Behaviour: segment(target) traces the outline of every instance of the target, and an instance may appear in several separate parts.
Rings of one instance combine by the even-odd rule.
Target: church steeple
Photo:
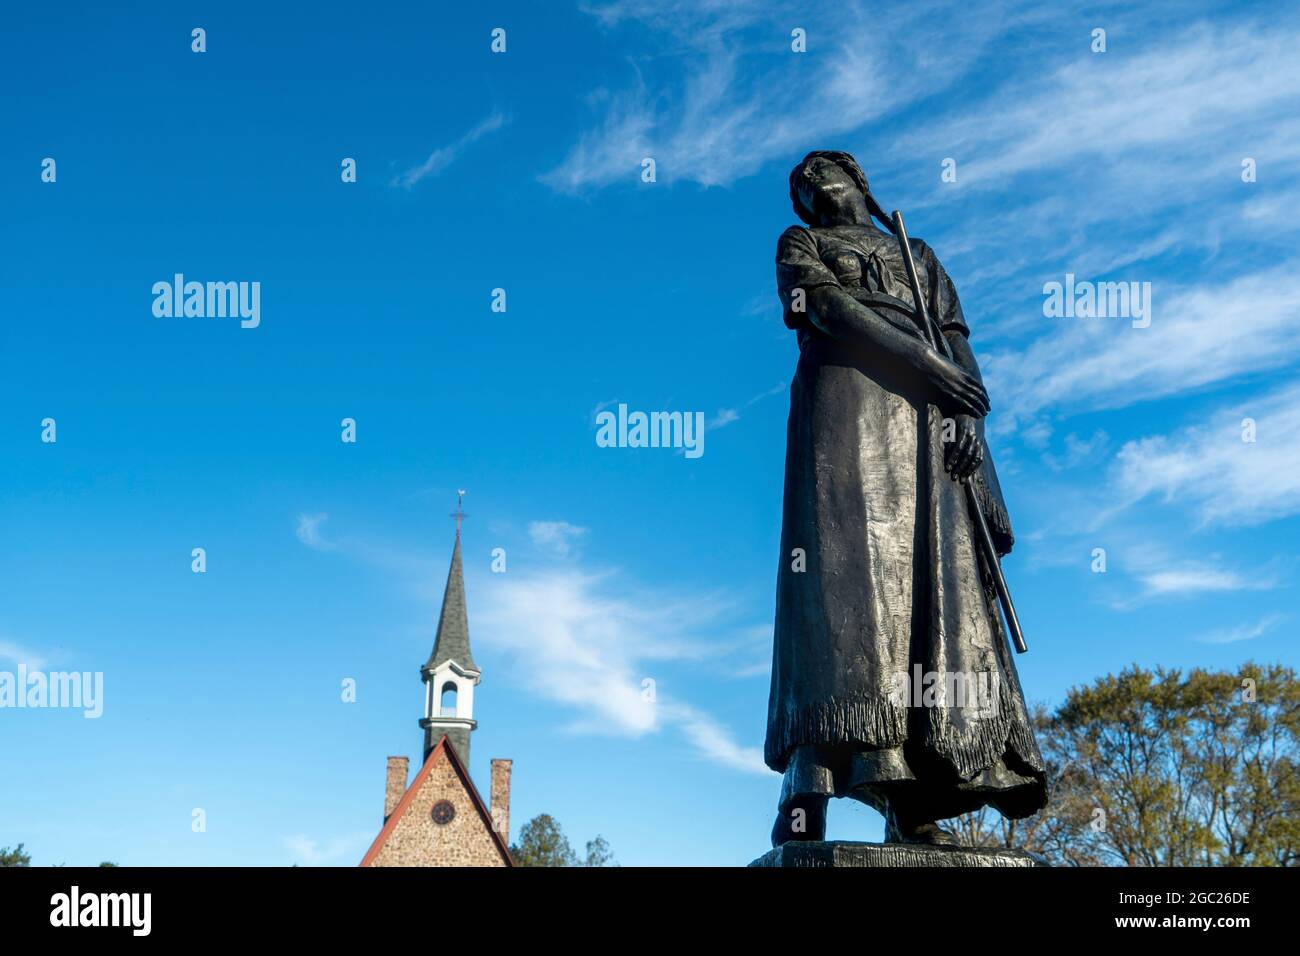
[[[470,733],[477,727],[473,715],[473,690],[480,680],[480,672],[471,655],[461,553],[460,529],[465,515],[458,499],[458,509],[452,516],[456,519],[457,530],[436,637],[432,651],[421,672],[425,687],[425,714],[419,725],[425,730],[424,753],[425,760],[444,734],[465,767],[469,767]],[[464,490],[457,494],[463,500]]]

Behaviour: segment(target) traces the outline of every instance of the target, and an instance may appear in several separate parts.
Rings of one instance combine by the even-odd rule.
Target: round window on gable
[[[431,815],[435,824],[440,825],[446,825],[454,819],[455,813],[455,808],[453,804],[446,800],[440,800],[433,805]]]

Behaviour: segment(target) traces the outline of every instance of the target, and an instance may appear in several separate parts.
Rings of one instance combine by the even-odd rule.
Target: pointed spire
[[[471,655],[469,638],[460,541],[460,523],[464,516],[458,505],[457,518],[457,532],[434,647],[424,669],[430,671],[446,661],[453,661],[465,670],[479,671]]]

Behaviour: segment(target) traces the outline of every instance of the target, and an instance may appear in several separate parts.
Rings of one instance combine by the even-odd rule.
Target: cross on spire
[[[465,490],[459,488],[458,493],[458,498],[457,511],[450,514],[456,520],[456,537],[459,541],[461,530],[462,520],[468,516],[463,510],[462,506]]]

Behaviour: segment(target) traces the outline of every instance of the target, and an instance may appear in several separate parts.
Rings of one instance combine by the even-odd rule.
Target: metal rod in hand
[[[1018,653],[1025,653],[1028,649],[1002,569],[990,528],[975,491],[973,480],[962,481],[969,510],[975,527],[977,543],[984,558],[997,593],[1011,642]],[[915,316],[930,346],[952,361],[953,356],[945,338],[935,327],[925,303],[901,212],[895,211],[892,216],[892,224],[899,243],[915,304]]]

